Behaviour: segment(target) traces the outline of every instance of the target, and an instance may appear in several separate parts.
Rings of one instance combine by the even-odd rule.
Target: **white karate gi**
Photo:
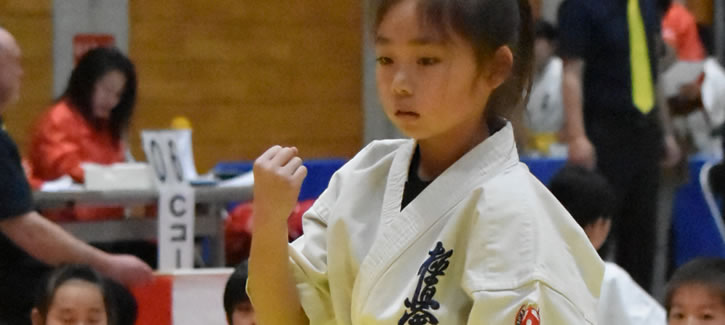
[[[596,306],[604,270],[602,262],[582,230],[560,204],[518,159],[511,124],[507,125],[474,148],[438,177],[401,212],[401,201],[411,159],[416,145],[413,140],[390,140],[374,142],[366,147],[333,176],[328,188],[303,217],[304,235],[290,245],[290,259],[298,285],[302,305],[312,324],[415,324],[403,315],[413,315],[418,324],[457,324],[516,325],[517,319],[524,324],[550,324],[595,324]]]
[[[605,262],[605,272],[598,309],[598,323],[601,325],[613,324],[620,325],[664,325],[667,323],[666,312],[662,306],[636,283],[626,271],[614,263]]]
[[[699,110],[691,113],[686,117],[687,121],[687,129],[691,134],[696,149],[702,154],[719,158],[723,157],[722,146],[723,137],[714,137],[710,134],[713,129],[718,127],[725,123],[725,71],[715,58],[709,58],[704,61],[703,68],[705,75],[701,89],[701,97],[704,108],[704,112]]]
[[[546,65],[541,73],[534,81],[524,116],[529,138],[527,148],[529,155],[540,155],[560,157],[566,157],[567,145],[558,141],[558,133],[562,128],[564,120],[564,112],[561,89],[563,66],[562,59],[553,56]]]

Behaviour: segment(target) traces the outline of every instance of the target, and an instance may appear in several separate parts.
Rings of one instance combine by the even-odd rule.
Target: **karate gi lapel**
[[[470,151],[440,175],[404,209],[400,210],[403,191],[408,175],[409,164],[415,148],[415,141],[410,141],[399,148],[393,161],[388,177],[383,202],[380,228],[368,255],[363,259],[353,293],[353,319],[364,305],[375,285],[389,268],[411,244],[420,238],[436,223],[472,191],[474,187],[482,183],[484,178],[489,172],[500,170],[506,164],[516,165],[518,158],[513,140],[512,128],[508,123],[506,126]],[[425,256],[421,256],[421,262],[425,261]],[[436,242],[431,242],[431,250]]]

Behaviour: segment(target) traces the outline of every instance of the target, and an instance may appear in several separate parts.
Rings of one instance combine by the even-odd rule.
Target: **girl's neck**
[[[485,123],[481,123],[480,127],[474,129],[468,132],[461,132],[461,129],[454,129],[445,134],[440,135],[433,138],[418,140],[420,155],[420,161],[417,172],[420,179],[424,181],[431,181],[441,174],[474,147],[489,137],[489,126]]]

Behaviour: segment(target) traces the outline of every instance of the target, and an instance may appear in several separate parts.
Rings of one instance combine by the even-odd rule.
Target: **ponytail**
[[[515,120],[515,115],[522,114],[522,109],[528,101],[529,96],[532,84],[533,62],[533,44],[534,42],[533,17],[529,0],[518,0],[519,24],[518,36],[512,46],[512,50],[514,58],[511,76],[492,93],[487,104],[485,112],[487,120],[502,117]]]

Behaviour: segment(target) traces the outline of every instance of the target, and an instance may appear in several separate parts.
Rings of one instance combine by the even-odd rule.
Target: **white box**
[[[153,189],[152,174],[148,164],[144,163],[118,163],[110,165],[88,164],[83,164],[86,190],[97,190],[101,191],[112,190],[146,190]]]

